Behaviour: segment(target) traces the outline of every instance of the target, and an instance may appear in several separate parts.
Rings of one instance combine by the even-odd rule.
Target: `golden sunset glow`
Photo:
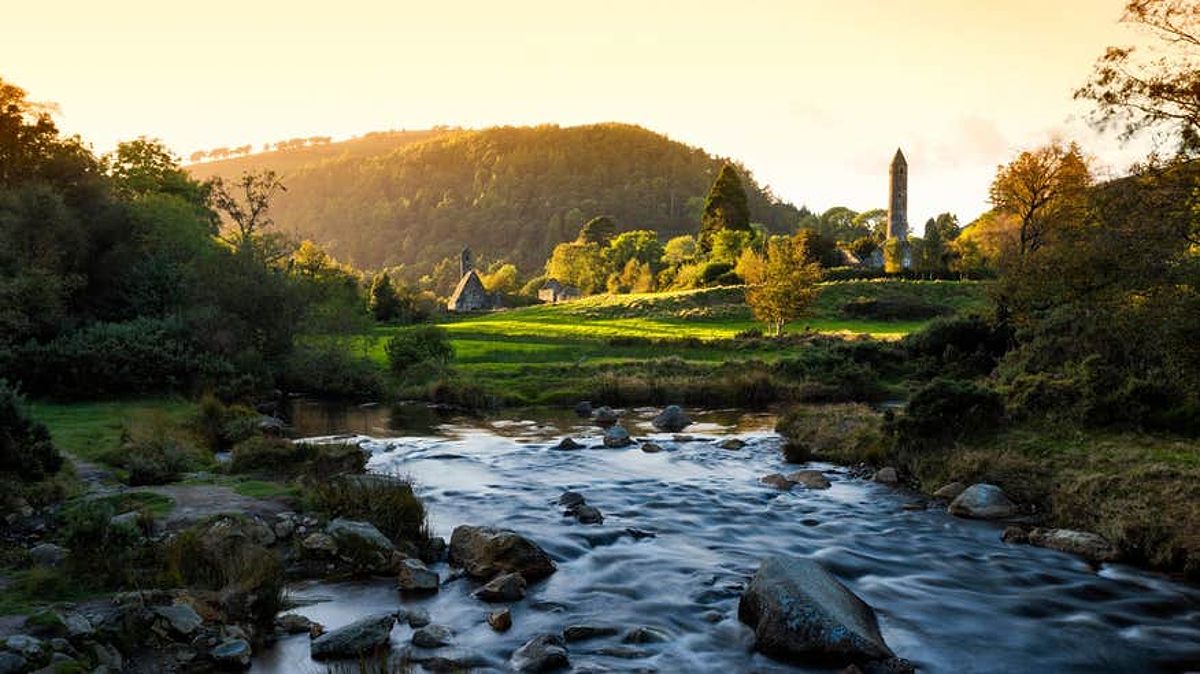
[[[6,77],[28,89],[32,98],[61,104],[60,124],[104,149],[141,133],[157,136],[185,157],[192,150],[320,134],[341,138],[380,129],[610,121],[632,122],[742,161],[779,195],[819,211],[838,203],[862,210],[885,205],[887,162],[900,146],[911,162],[910,218],[916,228],[928,217],[949,209],[967,221],[984,209],[989,175],[1012,152],[1056,133],[1082,138],[1102,162],[1122,169],[1128,156],[1111,141],[1101,143],[1079,118],[1085,109],[1070,98],[1106,45],[1128,43],[1138,36],[1118,23],[1121,0],[992,0],[669,2],[343,2],[330,5],[214,1],[201,7],[126,0],[102,3],[22,3],[6,8],[0,62]]]

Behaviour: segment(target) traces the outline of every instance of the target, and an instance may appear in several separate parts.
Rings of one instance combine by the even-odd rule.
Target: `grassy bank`
[[[862,406],[802,407],[781,420],[779,430],[791,441],[804,445],[811,457],[846,464],[864,463],[895,465],[928,494],[953,480],[967,484],[985,482],[996,484],[1021,504],[1033,504],[1043,525],[1097,532],[1116,544],[1130,562],[1183,573],[1200,579],[1200,440],[1144,433],[1036,425],[1015,426],[928,452],[903,454],[893,451],[882,429],[882,417]]]

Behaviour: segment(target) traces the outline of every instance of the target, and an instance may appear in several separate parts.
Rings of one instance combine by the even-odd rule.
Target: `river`
[[[666,451],[646,454],[640,448],[551,451],[565,434],[597,446],[600,430],[574,415],[550,411],[514,411],[498,418],[441,417],[423,408],[346,408],[301,404],[295,409],[294,425],[306,435],[353,434],[371,453],[368,470],[412,476],[436,534],[447,537],[458,524],[494,525],[516,530],[536,541],[557,560],[558,572],[531,587],[527,599],[512,606],[514,628],[502,635],[492,631],[483,619],[494,606],[470,598],[473,582],[456,579],[430,598],[401,600],[392,581],[299,585],[291,595],[306,604],[297,611],[332,629],[371,613],[418,605],[456,632],[456,647],[474,652],[504,672],[508,655],[530,636],[576,624],[655,627],[671,636],[667,642],[629,646],[616,637],[569,644],[572,665],[598,671],[716,672],[818,672],[775,662],[752,652],[752,633],[735,618],[740,590],[766,555],[783,554],[816,559],[877,610],[887,644],[923,672],[1139,672],[1200,670],[1200,589],[1121,564],[1095,567],[1072,555],[1000,541],[1002,525],[952,518],[941,509],[905,510],[917,495],[853,477],[843,468],[823,463],[803,467],[824,469],[833,483],[829,490],[780,492],[757,482],[762,475],[798,469],[783,462],[772,414],[727,411],[693,413],[692,441],[679,442],[649,426],[655,410],[630,410],[624,424],[638,438],[651,438]],[[308,658],[307,636],[285,638],[255,661],[255,673],[324,672]],[[603,525],[583,525],[564,515],[554,501],[567,489],[580,492],[606,516]],[[732,435],[749,443],[739,451],[719,449],[715,441]],[[397,650],[407,644],[412,629],[402,624],[391,635]],[[633,537],[627,529],[653,533],[653,537]],[[451,571],[441,563],[434,567],[445,579]]]

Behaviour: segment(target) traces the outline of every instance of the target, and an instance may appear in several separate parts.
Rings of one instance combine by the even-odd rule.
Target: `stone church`
[[[463,248],[460,257],[460,270],[461,278],[447,304],[447,309],[452,312],[465,312],[489,310],[498,307],[498,298],[492,293],[487,292],[480,277],[473,267],[473,256],[468,246]]]

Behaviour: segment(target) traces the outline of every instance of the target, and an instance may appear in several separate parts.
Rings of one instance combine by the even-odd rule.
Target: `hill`
[[[413,132],[397,132],[364,144],[369,138],[193,165],[189,168],[196,177],[234,177],[247,168],[271,168],[281,173],[289,191],[277,198],[273,216],[282,229],[325,245],[337,258],[365,269],[404,264],[418,273],[469,244],[482,262],[507,258],[526,272],[538,271],[555,244],[574,238],[583,222],[597,215],[613,215],[621,230],[654,229],[664,238],[697,231],[704,195],[724,160],[634,125],[602,124],[575,127],[544,126],[432,131],[418,140]],[[801,211],[778,200],[742,169],[753,219],[777,231],[791,230]]]

